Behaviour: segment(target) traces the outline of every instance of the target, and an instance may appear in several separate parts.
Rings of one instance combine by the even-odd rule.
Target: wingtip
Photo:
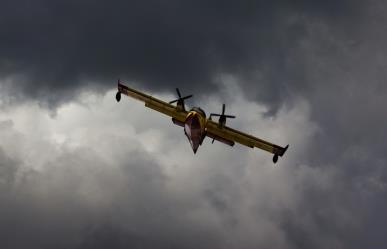
[[[287,150],[289,146],[289,143],[288,145],[284,147],[282,153],[278,154],[279,156],[283,157]]]
[[[289,146],[289,143],[285,148],[284,146],[284,150],[282,155],[280,156],[283,156],[287,150]]]
[[[273,159],[273,163],[277,163],[279,156],[283,157],[283,156],[287,150],[289,146],[289,143],[288,145],[284,147],[282,153],[274,154]]]

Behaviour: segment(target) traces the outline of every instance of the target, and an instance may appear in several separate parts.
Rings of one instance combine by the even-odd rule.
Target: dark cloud
[[[21,97],[31,97],[50,105],[73,98],[77,90],[87,87],[94,90],[112,88],[118,77],[139,83],[146,87],[156,90],[169,90],[179,85],[189,91],[201,92],[216,89],[218,76],[225,73],[232,74],[243,78],[249,93],[259,97],[260,101],[269,102],[275,104],[283,101],[286,97],[281,89],[283,84],[298,84],[290,82],[298,74],[301,78],[304,73],[302,69],[288,70],[287,62],[289,51],[310,34],[307,28],[308,22],[315,21],[339,25],[350,18],[352,26],[360,16],[354,16],[359,7],[348,1],[281,1],[277,2],[255,1],[234,2],[230,1],[170,1],[166,4],[159,1],[116,1],[107,3],[102,1],[48,1],[40,0],[33,3],[26,1],[6,1],[1,11],[0,38],[0,72],[3,78],[8,78],[12,94]]]

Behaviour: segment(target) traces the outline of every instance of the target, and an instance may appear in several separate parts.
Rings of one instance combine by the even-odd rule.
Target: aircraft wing
[[[234,142],[253,148],[256,147],[271,153],[275,155],[276,159],[273,158],[273,161],[278,159],[278,155],[282,157],[287,150],[288,146],[284,147],[279,146],[258,138],[228,127],[227,126],[219,127],[219,124],[211,120],[207,120],[207,124],[206,126],[207,132],[207,136],[213,138],[222,142],[227,141],[226,144],[233,145]]]
[[[173,105],[148,95],[134,89],[128,87],[124,85],[119,82],[118,85],[118,92],[116,97],[118,102],[120,99],[120,95],[123,94],[136,99],[144,102],[146,107],[150,108],[171,117],[179,122],[184,122],[187,114],[187,111],[179,109],[174,106]]]

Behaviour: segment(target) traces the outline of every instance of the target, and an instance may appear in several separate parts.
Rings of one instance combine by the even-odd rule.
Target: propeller
[[[227,117],[228,118],[236,118],[236,116],[232,115],[225,115],[225,104],[223,104],[222,107],[222,114],[219,114],[211,113],[209,118],[211,121],[213,116],[219,117],[219,127],[221,128],[225,125]],[[213,143],[215,139],[213,139],[212,143]]]
[[[236,116],[232,115],[225,115],[225,104],[223,104],[222,109],[222,114],[218,114],[212,113],[210,115],[210,120],[212,116],[216,116],[220,117],[219,119],[219,123],[225,123],[227,117],[228,118],[236,118]]]
[[[190,98],[194,96],[192,95],[188,95],[184,97],[182,97],[180,92],[178,88],[176,88],[176,91],[179,98],[175,100],[168,102],[171,104],[177,102],[177,108],[180,109],[185,110],[184,101],[185,100]]]
[[[177,102],[179,103],[179,101],[182,102],[186,99],[193,97],[193,95],[188,95],[184,97],[181,97],[181,94],[178,88],[176,88],[176,92],[177,92],[179,98],[175,100],[168,102],[171,104]]]

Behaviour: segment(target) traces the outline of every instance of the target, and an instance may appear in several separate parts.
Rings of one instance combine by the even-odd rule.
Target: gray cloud
[[[83,104],[69,104],[60,108],[54,118],[47,115],[47,111],[32,103],[13,108],[1,114],[1,119],[10,121],[3,122],[1,131],[3,154],[2,161],[8,170],[6,185],[2,185],[2,223],[0,227],[2,238],[8,248],[28,247],[33,248],[100,248],[108,245],[112,248],[141,247],[171,248],[190,247],[212,248],[217,247],[239,248],[242,243],[246,248],[267,247],[293,248],[293,235],[286,231],[287,227],[280,215],[284,212],[298,213],[297,209],[303,202],[303,183],[309,187],[316,186],[317,192],[322,188],[313,183],[322,176],[328,174],[319,181],[324,187],[332,180],[330,174],[292,166],[297,154],[307,147],[309,137],[315,133],[315,129],[308,119],[307,107],[300,104],[298,108],[280,115],[288,123],[287,127],[281,125],[283,120],[269,121],[256,116],[250,124],[261,123],[269,128],[266,135],[273,138],[278,131],[296,146],[282,169],[272,167],[271,157],[266,154],[239,147],[226,148],[221,144],[212,145],[207,141],[197,156],[193,156],[182,132],[171,124],[169,119],[164,119],[133,101],[124,101],[118,106],[114,101],[114,91],[103,98],[84,95]],[[235,96],[246,110],[264,108]],[[297,136],[293,133],[300,127],[293,117],[305,122],[302,136]],[[316,226],[316,231],[320,231],[314,220],[308,220],[300,229]],[[30,119],[40,124],[38,129],[30,126]],[[294,225],[294,218],[290,218],[288,226]],[[245,124],[241,128],[249,130],[249,125]],[[207,103],[218,107],[219,102]],[[128,107],[132,116],[127,116]]]

